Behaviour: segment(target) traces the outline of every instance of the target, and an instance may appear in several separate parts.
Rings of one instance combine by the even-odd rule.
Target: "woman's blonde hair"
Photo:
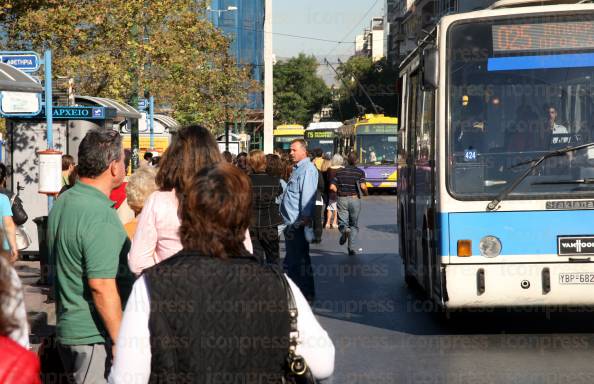
[[[263,151],[259,150],[251,150],[248,156],[248,164],[254,173],[261,173],[266,171],[266,167],[267,163],[266,160],[266,156]]]
[[[129,178],[128,184],[126,186],[126,192],[128,204],[135,214],[139,214],[143,207],[146,200],[150,194],[158,189],[158,187],[155,180],[157,172],[156,168],[146,166],[142,166],[133,173]]]

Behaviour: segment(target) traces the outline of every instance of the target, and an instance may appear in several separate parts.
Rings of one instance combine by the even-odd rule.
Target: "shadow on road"
[[[376,231],[396,234],[397,232],[397,225],[369,225],[365,228],[370,229]]]
[[[322,250],[312,250],[314,271],[318,295],[313,307],[316,315],[399,332],[417,335],[457,335],[517,333],[524,334],[594,332],[594,308],[572,307],[541,308],[543,307],[483,309],[450,312],[447,316],[440,307],[430,300],[417,288],[410,288],[404,285],[402,267],[399,257],[392,254],[370,254],[350,257],[342,252],[330,252]]]

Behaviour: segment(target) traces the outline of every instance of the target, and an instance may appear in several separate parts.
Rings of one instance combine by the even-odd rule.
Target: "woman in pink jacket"
[[[149,196],[138,218],[138,223],[136,231],[128,257],[128,261],[131,271],[138,275],[145,269],[177,253],[183,248],[179,236],[180,221],[178,212],[179,204],[192,177],[202,168],[222,161],[222,157],[215,139],[207,129],[198,125],[192,125],[178,131],[167,150],[160,161],[156,181],[159,190]],[[244,245],[251,254],[252,246],[248,231]]]

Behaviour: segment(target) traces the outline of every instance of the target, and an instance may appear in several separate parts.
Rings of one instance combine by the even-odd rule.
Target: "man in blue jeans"
[[[348,241],[348,255],[354,255],[363,251],[361,247],[356,247],[356,242],[358,231],[358,220],[361,208],[361,204],[360,200],[363,195],[368,195],[365,179],[365,173],[360,169],[356,167],[357,157],[354,153],[350,153],[347,158],[347,166],[338,170],[335,178],[331,181],[330,190],[337,192],[337,202],[339,229],[341,236],[339,242],[341,246]]]
[[[305,235],[306,227],[313,235],[312,223],[315,207],[316,190],[318,183],[318,171],[308,157],[306,144],[303,139],[295,139],[290,146],[290,155],[294,165],[293,171],[283,194],[280,206],[280,212],[286,226],[284,231],[286,250],[284,265],[288,275],[300,289],[306,298],[311,301],[315,296],[315,289],[308,242]]]

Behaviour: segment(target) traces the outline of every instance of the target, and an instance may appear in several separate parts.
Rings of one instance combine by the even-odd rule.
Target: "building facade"
[[[369,28],[364,30],[363,34],[356,36],[355,45],[355,54],[370,57],[375,61],[377,61],[383,58],[385,54],[385,21],[383,17],[373,17]]]
[[[425,31],[429,31],[439,20],[442,16],[453,13],[466,12],[486,8],[496,2],[496,0],[386,0],[385,7],[385,16],[389,31],[387,42],[387,56],[390,63],[395,66],[399,65],[400,61],[410,53],[417,45],[418,41],[425,36]]]
[[[252,147],[263,148],[264,100],[264,90],[265,64],[264,51],[265,39],[264,28],[266,12],[266,0],[212,0],[208,12],[208,16],[212,23],[224,33],[231,41],[229,54],[235,58],[239,66],[250,68],[252,80],[260,84],[260,89],[249,91],[247,104],[233,107],[239,111],[238,116],[228,124],[232,124],[231,131],[240,134],[246,134],[250,135]]]

